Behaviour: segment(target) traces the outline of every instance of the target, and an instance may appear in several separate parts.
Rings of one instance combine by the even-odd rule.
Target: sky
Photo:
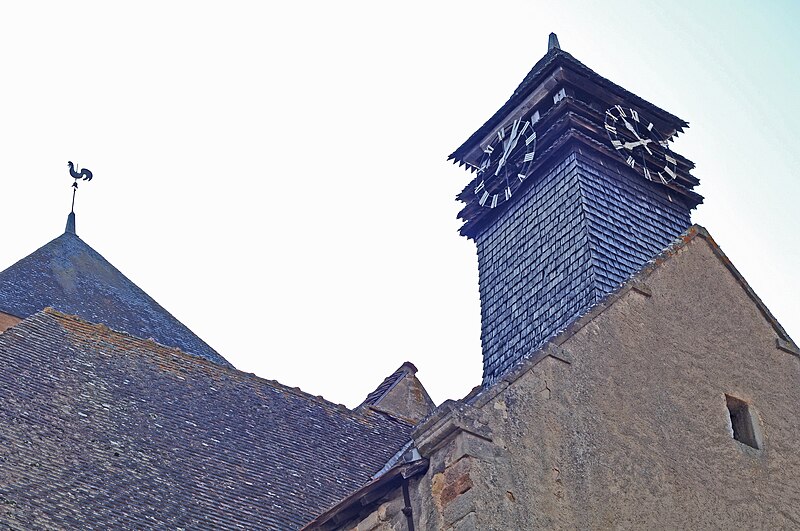
[[[400,2],[310,1],[288,2],[6,2],[0,8],[0,147],[2,162],[0,271],[62,233],[72,198],[67,160],[91,169],[95,179],[80,185],[76,202],[77,234],[238,368],[352,407],[406,360],[411,361],[435,402],[460,398],[481,381],[480,312],[475,244],[459,235],[457,195],[470,176],[445,158],[498,109],[546,49],[549,32],[557,32],[562,48],[601,75],[691,123],[672,149],[695,162],[705,201],[693,214],[693,222],[704,225],[791,336],[800,337],[800,281],[794,270],[800,258],[797,214],[800,106],[795,84],[800,77],[800,36],[793,25],[800,17],[798,3],[723,1],[622,2],[413,0]]]

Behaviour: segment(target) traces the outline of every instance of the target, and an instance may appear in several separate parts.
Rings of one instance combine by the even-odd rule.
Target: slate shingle
[[[92,529],[197,528],[296,529],[363,484],[409,440],[411,426],[368,409],[359,413],[296,390],[154,343],[46,309],[0,335],[0,521],[13,528],[33,529],[50,528]]]

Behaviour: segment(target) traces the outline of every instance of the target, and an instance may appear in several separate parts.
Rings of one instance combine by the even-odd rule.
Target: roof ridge
[[[48,315],[53,317],[60,321],[73,322],[99,331],[106,334],[112,334],[127,338],[133,342],[157,347],[160,352],[150,351],[154,354],[167,354],[176,355],[192,363],[198,363],[211,369],[220,371],[241,379],[253,380],[265,383],[279,390],[291,393],[299,397],[345,412],[354,417],[364,417],[364,412],[348,408],[342,404],[330,401],[319,395],[313,395],[297,387],[288,386],[277,381],[259,376],[254,373],[242,371],[232,366],[223,366],[212,361],[186,352],[177,347],[173,347],[161,344],[151,338],[141,338],[124,331],[114,329],[102,323],[94,323],[75,315],[68,314],[51,307],[49,307],[25,319],[16,326],[20,325],[39,316]],[[407,361],[403,366],[407,364],[417,369]],[[391,417],[387,417],[393,420],[398,420]]]
[[[74,314],[69,314],[52,307],[45,307],[44,309],[25,319],[20,324],[38,315],[47,314],[62,320],[73,322],[108,333],[126,337],[135,342],[146,343],[152,344],[162,350],[166,350],[173,354],[178,354],[192,361],[199,361],[205,364],[219,368],[241,372],[232,367],[223,366],[203,357],[197,356],[187,352],[176,346],[172,346],[166,345],[157,341],[153,338],[143,338],[122,330],[111,327],[103,323],[98,323],[90,321]]]

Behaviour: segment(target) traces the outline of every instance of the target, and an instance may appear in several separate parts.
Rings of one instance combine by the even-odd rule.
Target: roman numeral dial
[[[475,183],[475,194],[480,205],[489,208],[495,208],[512,199],[519,188],[527,179],[535,156],[536,142],[536,134],[530,120],[522,119],[515,119],[495,131],[481,146],[482,155],[477,168],[477,175]]]
[[[677,177],[677,161],[669,148],[669,139],[662,136],[647,117],[635,109],[616,104],[605,112],[605,121],[604,125],[612,148],[619,154],[628,166],[647,179],[656,182],[667,184]]]

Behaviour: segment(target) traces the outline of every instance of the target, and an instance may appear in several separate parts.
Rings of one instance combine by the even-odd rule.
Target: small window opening
[[[726,395],[726,404],[729,412],[731,425],[732,437],[736,440],[753,448],[760,449],[759,439],[755,422],[747,403],[736,398]]]

